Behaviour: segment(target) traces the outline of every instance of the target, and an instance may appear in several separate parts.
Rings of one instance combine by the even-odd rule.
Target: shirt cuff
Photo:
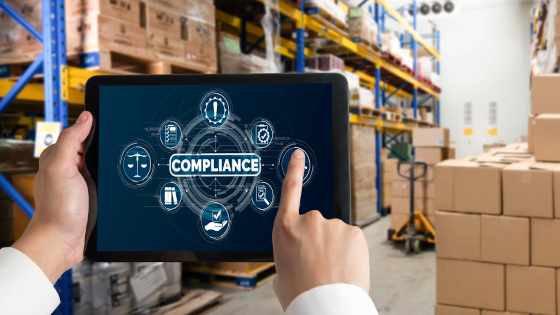
[[[59,295],[50,281],[41,269],[29,257],[15,248],[7,247],[0,249],[0,304],[3,310],[8,314],[51,314],[60,303]]]
[[[291,302],[286,311],[286,315],[307,315],[311,314],[330,315],[363,314],[374,315],[378,314],[373,302],[365,290],[356,286],[348,284],[330,284],[317,287],[307,291],[299,295]]]

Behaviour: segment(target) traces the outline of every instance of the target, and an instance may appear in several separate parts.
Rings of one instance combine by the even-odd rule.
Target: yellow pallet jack
[[[409,180],[410,182],[410,214],[406,221],[396,230],[392,236],[392,239],[396,241],[405,241],[404,252],[407,253],[421,253],[421,242],[435,243],[436,239],[435,230],[432,225],[422,213],[414,213],[414,182],[422,177],[426,176],[427,170],[427,164],[422,161],[399,161],[398,166],[398,175]],[[410,167],[407,175],[401,174],[401,164],[409,164]],[[416,164],[422,166],[422,173],[419,175],[415,175]]]

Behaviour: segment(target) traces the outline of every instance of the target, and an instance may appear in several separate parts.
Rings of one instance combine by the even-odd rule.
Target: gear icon
[[[270,138],[270,132],[265,128],[261,128],[263,129],[259,129],[257,137],[259,142],[265,144],[269,142]]]

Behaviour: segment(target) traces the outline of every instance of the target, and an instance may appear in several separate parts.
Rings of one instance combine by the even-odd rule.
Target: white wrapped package
[[[333,16],[336,19],[343,22],[346,21],[347,14],[333,1],[331,0],[305,0],[305,4],[308,5],[308,4],[316,6],[327,12]]]
[[[350,90],[350,106],[359,107],[363,108],[374,109],[374,95],[372,91],[366,88],[360,87]]]
[[[396,35],[392,32],[388,31],[381,34],[381,42],[382,48],[381,46],[382,51],[387,51],[396,56],[400,58],[402,54],[402,49],[400,45],[400,41]]]
[[[345,70],[343,73],[346,78],[348,82],[349,90],[351,90],[356,89],[360,87],[359,82],[359,76],[356,74],[352,72],[348,71]]]
[[[432,71],[430,78],[431,82],[436,86],[439,87],[441,86],[440,77],[437,73],[433,72]]]
[[[360,38],[364,41],[371,43],[377,43],[377,37],[378,27],[376,23],[369,12],[361,7],[354,8],[349,8],[348,29],[348,33],[351,38]]]
[[[413,62],[412,51],[411,49],[403,48],[402,49],[402,57],[401,55],[402,63],[403,65],[410,68],[411,69],[413,69]]]
[[[433,67],[432,62],[432,57],[425,56],[424,57],[420,57],[417,61],[418,75],[429,79],[430,78],[433,71],[432,68]]]

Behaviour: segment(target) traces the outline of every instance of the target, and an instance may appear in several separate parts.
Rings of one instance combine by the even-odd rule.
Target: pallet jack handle
[[[409,225],[412,230],[414,223],[414,215],[415,211],[414,206],[415,199],[414,192],[414,182],[419,179],[425,177],[427,172],[427,164],[422,161],[410,160],[412,161],[399,161],[397,168],[398,175],[409,180],[410,184],[410,208]],[[408,176],[401,173],[401,164],[409,164]],[[415,175],[415,165],[422,165],[422,173],[419,175]]]

